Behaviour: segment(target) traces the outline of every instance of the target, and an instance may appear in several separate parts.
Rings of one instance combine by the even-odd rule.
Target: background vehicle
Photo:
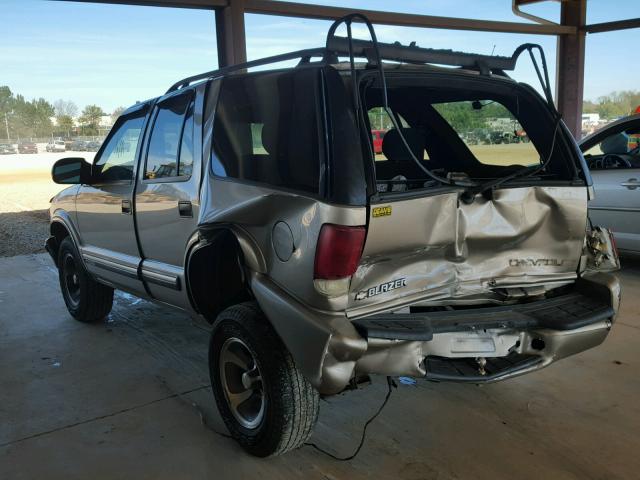
[[[78,158],[61,159],[52,168],[55,182],[73,184],[51,200],[51,234],[46,245],[58,267],[61,290],[70,313],[80,321],[99,321],[110,312],[114,287],[173,306],[212,321],[208,366],[216,404],[232,436],[248,451],[259,456],[280,454],[304,444],[317,420],[319,394],[331,395],[355,387],[370,375],[409,375],[437,381],[488,383],[535,371],[560,359],[599,345],[607,336],[618,309],[620,293],[618,279],[603,272],[617,267],[617,258],[608,232],[595,228],[587,233],[588,168],[553,106],[548,78],[543,86],[547,98],[505,76],[526,46],[509,57],[481,56],[343,39],[332,34],[340,21],[331,28],[326,48],[275,57],[277,61],[321,56],[326,60],[279,71],[238,72],[258,65],[275,63],[271,58],[179,80],[164,96],[132,106],[120,116],[91,165]],[[467,125],[456,122],[460,110],[481,120],[493,112],[525,128],[531,140],[501,163],[494,162],[498,146],[474,154],[464,142]],[[381,159],[374,154],[367,109],[384,109],[394,127],[384,135]],[[410,58],[420,66],[335,64],[335,59],[346,54],[369,58],[372,48],[385,59]],[[446,62],[464,69],[436,68],[429,64]]]
[[[640,253],[640,145],[638,141],[640,133],[640,113],[615,121],[581,140],[579,144],[591,171],[594,183],[595,197],[589,204],[589,214],[592,222],[605,226],[613,231],[617,246],[623,252]]]
[[[53,140],[55,141],[50,141],[46,146],[46,148],[45,148],[47,152],[62,152],[66,151],[66,145],[64,141],[60,140]]]
[[[86,151],[87,147],[87,142],[80,140],[77,140],[73,141],[68,149],[72,151]]]
[[[86,152],[96,152],[100,149],[101,143],[96,141],[90,141],[86,143],[84,147]]]
[[[18,146],[18,153],[25,154],[36,154],[38,153],[38,149],[36,144],[32,142],[21,142]]]
[[[17,153],[15,147],[12,146],[14,145],[8,144],[0,144],[0,155],[14,154]]]

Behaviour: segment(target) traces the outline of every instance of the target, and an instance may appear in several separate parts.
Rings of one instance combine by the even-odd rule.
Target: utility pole
[[[5,123],[6,129],[7,141],[9,141],[10,137],[9,132],[9,128],[7,114],[5,111]]]

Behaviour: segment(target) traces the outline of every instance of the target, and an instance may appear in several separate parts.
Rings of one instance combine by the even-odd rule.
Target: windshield
[[[389,91],[389,107],[402,129],[402,133],[415,157],[421,160],[422,166],[444,178],[480,182],[509,176],[525,167],[531,167],[531,171],[542,165],[550,154],[555,124],[545,104],[527,88],[505,82],[465,81],[455,88],[432,85],[421,79],[422,85],[412,84],[403,78],[401,86],[391,81]],[[365,88],[365,102],[371,131],[385,131],[382,141],[372,138],[372,148],[375,158],[375,169],[378,192],[400,191],[441,186],[439,182],[433,180],[416,164],[386,112],[380,106],[381,90],[372,86]],[[572,159],[563,142],[557,142],[548,164],[536,174],[536,180],[572,180],[575,175]]]

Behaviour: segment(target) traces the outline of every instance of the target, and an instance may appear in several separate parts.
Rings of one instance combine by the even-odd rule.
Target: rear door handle
[[[132,212],[131,202],[132,201],[123,199],[121,205],[121,209],[123,214],[131,214]]]
[[[635,178],[631,178],[626,181],[627,182],[622,182],[620,185],[627,188],[631,190],[635,190],[636,188],[640,187],[640,182]]]
[[[182,217],[187,217],[189,218],[193,216],[192,202],[188,201],[179,201],[178,204],[179,215]]]

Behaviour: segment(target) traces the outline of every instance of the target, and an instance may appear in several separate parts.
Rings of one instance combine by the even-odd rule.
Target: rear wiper
[[[460,199],[466,204],[472,204],[477,194],[481,194],[490,189],[496,188],[504,183],[523,176],[530,176],[545,169],[552,158],[555,147],[556,139],[560,124],[561,116],[558,114],[556,118],[553,136],[549,153],[547,158],[543,163],[539,164],[529,165],[522,168],[509,175],[488,181],[479,185],[468,187],[461,195]]]

